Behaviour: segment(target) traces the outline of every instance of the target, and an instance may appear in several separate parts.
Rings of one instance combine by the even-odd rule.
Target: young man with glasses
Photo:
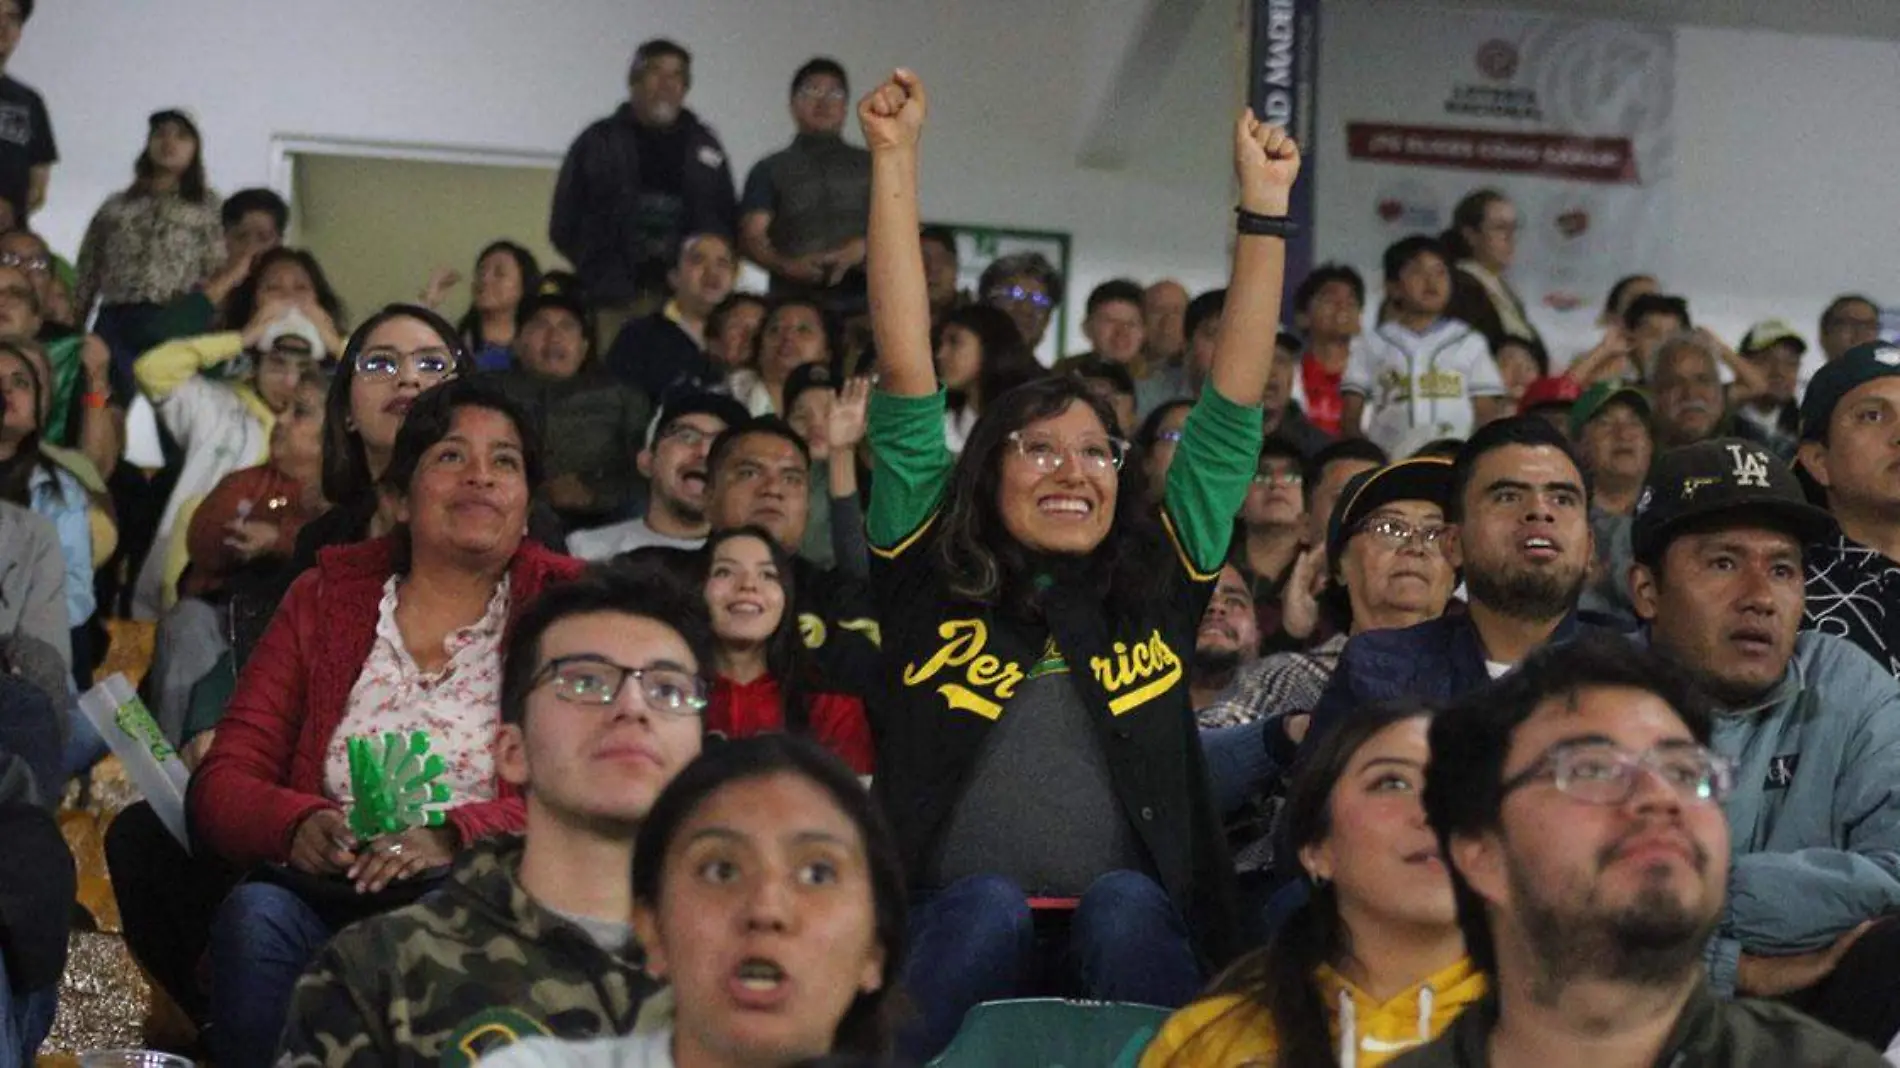
[[[1728,881],[1731,896],[1709,962],[1717,990],[1783,998],[1817,1018],[1883,1048],[1900,1028],[1900,992],[1890,980],[1891,965],[1900,943],[1900,907],[1900,687],[1884,667],[1846,639],[1800,630],[1805,596],[1802,548],[1834,530],[1831,517],[1807,503],[1792,473],[1761,445],[1728,437],[1664,453],[1654,465],[1635,518],[1630,591],[1637,614],[1648,624],[1650,645],[1715,700],[1717,715],[1713,747],[1738,765],[1735,793],[1726,804],[1737,854]]]
[[[1040,348],[1054,311],[1063,301],[1065,290],[1062,275],[1044,256],[1035,252],[1022,252],[999,257],[984,268],[979,280],[978,293],[980,300],[1009,314],[1021,333],[1028,348],[1034,353]]]
[[[651,545],[697,550],[710,530],[708,515],[709,454],[713,441],[728,428],[748,421],[749,415],[737,401],[724,394],[689,390],[664,402],[650,429],[646,446],[638,455],[635,465],[651,486],[644,516],[618,523],[570,534],[567,551],[582,560],[601,561]]]
[[[1282,593],[1304,548],[1308,528],[1304,487],[1304,458],[1296,445],[1284,438],[1271,435],[1264,437],[1257,465],[1239,514],[1235,555],[1250,573],[1261,642],[1269,650],[1297,647],[1301,642],[1284,643],[1281,639],[1280,616]]]
[[[1828,1065],[1879,1066],[1879,1055],[1779,1004],[1720,1000],[1702,966],[1712,934],[1720,946],[1735,911],[1749,906],[1731,874],[1730,831],[1722,809],[1736,780],[1731,762],[1711,750],[1712,713],[1673,666],[1614,637],[1594,636],[1534,653],[1521,670],[1442,711],[1432,722],[1425,808],[1450,874],[1468,954],[1489,979],[1493,993],[1463,1014],[1437,1041],[1394,1062],[1400,1068],[1489,1065],[1498,1068],[1635,1068],[1656,1065],[1739,1066]]]
[[[834,60],[818,56],[800,67],[792,79],[789,108],[797,132],[790,145],[758,162],[748,175],[740,201],[740,247],[746,256],[771,274],[771,295],[821,296],[828,312],[845,315],[863,311],[865,242],[870,176],[870,153],[843,140],[842,131],[849,109],[849,84],[844,68]]]
[[[505,655],[497,769],[526,790],[526,836],[486,839],[465,852],[442,893],[350,927],[330,942],[297,984],[278,1064],[299,1066],[466,1064],[525,1035],[578,1039],[630,1033],[658,984],[641,972],[641,952],[632,935],[630,870],[635,835],[661,789],[700,752],[712,636],[699,591],[666,574],[605,571],[545,591],[518,621]]]

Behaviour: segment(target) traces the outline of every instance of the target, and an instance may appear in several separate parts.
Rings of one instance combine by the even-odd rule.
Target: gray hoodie
[[[1812,632],[1800,633],[1789,668],[1774,689],[1754,706],[1723,711],[1715,721],[1713,749],[1737,762],[1735,787],[1724,807],[1733,842],[1727,906],[1710,951],[1711,978],[1719,993],[1732,994],[1738,954],[1783,955],[1819,949],[1862,922],[1900,909],[1900,684],[1870,656],[1847,640]]]
[[[45,643],[58,653],[65,670],[70,673],[72,665],[68,615],[64,596],[65,564],[53,522],[23,507],[0,500],[0,637],[18,634]]]

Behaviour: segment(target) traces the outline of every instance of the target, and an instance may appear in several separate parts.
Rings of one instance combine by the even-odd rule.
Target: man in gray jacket
[[[1649,626],[1651,643],[1718,703],[1712,748],[1735,763],[1735,785],[1724,806],[1734,844],[1728,901],[1709,954],[1712,981],[1720,991],[1779,998],[1882,1049],[1900,1028],[1900,992],[1891,969],[1900,940],[1900,896],[1900,688],[1885,669],[1848,640],[1799,630],[1804,604],[1803,545],[1821,538],[1833,527],[1828,514],[1807,504],[1791,472],[1761,445],[1726,437],[1686,446],[1663,455],[1652,468],[1634,515],[1631,591],[1634,610]]]

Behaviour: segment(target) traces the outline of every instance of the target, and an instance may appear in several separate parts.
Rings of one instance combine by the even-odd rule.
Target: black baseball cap
[[[534,292],[520,302],[517,313],[517,325],[525,325],[541,310],[551,307],[567,310],[582,324],[583,330],[591,336],[592,326],[583,290],[576,278],[567,272],[553,271],[543,276]]]
[[[1830,536],[1836,527],[1833,518],[1825,511],[1810,504],[1791,468],[1763,446],[1736,437],[1708,440],[1666,451],[1653,462],[1636,506],[1632,527],[1632,545],[1637,561],[1658,560],[1672,538],[1688,525],[1708,518],[1732,514],[1741,519],[1755,519],[1791,532],[1804,544]]]
[[[651,449],[661,433],[677,420],[690,414],[706,414],[721,420],[728,428],[748,422],[751,414],[744,405],[728,394],[707,390],[680,390],[665,397],[657,414],[649,426],[645,445]]]
[[[1406,459],[1356,475],[1346,483],[1336,501],[1329,520],[1326,545],[1329,559],[1336,565],[1353,530],[1371,513],[1381,507],[1398,501],[1421,500],[1447,507],[1451,497],[1453,482],[1453,462],[1448,457],[1424,456]]]
[[[821,361],[797,367],[788,375],[782,390],[784,410],[781,414],[789,418],[799,396],[809,390],[821,388],[835,392],[837,388],[837,381],[829,366]]]
[[[1857,345],[1822,367],[1811,379],[1801,403],[1801,439],[1817,441],[1824,440],[1835,407],[1849,392],[1868,381],[1900,374],[1900,347],[1890,342],[1878,340]]]
[[[164,122],[175,122],[185,127],[189,132],[194,140],[202,141],[200,130],[195,118],[189,111],[181,108],[168,108],[154,112],[149,116],[148,125],[154,129]]]

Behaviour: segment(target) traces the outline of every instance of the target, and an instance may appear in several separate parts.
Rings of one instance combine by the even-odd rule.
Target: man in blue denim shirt
[[[1718,704],[1711,747],[1736,763],[1734,788],[1724,804],[1733,842],[1727,901],[1708,959],[1717,992],[1778,997],[1838,1029],[1883,1049],[1900,1027],[1900,998],[1891,967],[1900,946],[1900,790],[1900,687],[1883,667],[1846,639],[1800,631],[1804,599],[1803,545],[1826,537],[1834,521],[1807,503],[1791,471],[1762,445],[1727,437],[1684,447],[1660,456],[1639,499],[1633,526],[1632,603],[1649,628],[1651,643]]]

